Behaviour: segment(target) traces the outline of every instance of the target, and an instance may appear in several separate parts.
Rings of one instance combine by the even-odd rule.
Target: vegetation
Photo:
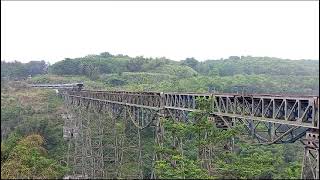
[[[163,147],[157,147],[158,151],[165,159],[156,162],[156,170],[159,177],[166,179],[174,178],[201,179],[239,179],[296,179],[300,177],[301,170],[300,155],[293,156],[293,152],[289,152],[297,147],[279,145],[265,146],[253,146],[241,138],[240,134],[243,130],[243,127],[239,126],[226,130],[217,129],[213,124],[208,121],[209,109],[209,100],[204,99],[200,99],[200,108],[205,112],[197,112],[190,114],[195,118],[195,122],[188,124],[164,119],[162,122],[164,125],[166,133]],[[232,151],[226,149],[226,145],[231,137],[238,137],[236,145],[238,150]],[[211,162],[205,162],[201,154],[204,149],[212,149],[214,156],[210,157]],[[284,158],[289,156],[294,158],[290,160]],[[210,166],[209,170],[204,168],[204,166]]]
[[[18,178],[44,179],[53,178],[61,178],[68,170],[65,164],[60,164],[64,159],[64,153],[66,149],[66,145],[62,138],[62,130],[63,122],[60,116],[63,104],[61,99],[59,99],[53,91],[30,89],[23,83],[9,81],[8,83],[2,82],[1,101],[1,136],[2,140],[1,147],[1,178],[7,179]]]
[[[217,128],[207,120],[210,113],[210,99],[199,99],[197,104],[199,105],[200,112],[193,112],[190,116],[194,118],[194,123],[177,122],[173,120],[168,120],[164,119],[162,122],[166,131],[164,141],[162,147],[158,147],[158,151],[164,159],[156,162],[156,168],[158,176],[165,179],[175,178],[204,179],[213,178],[213,175],[217,175],[207,171],[202,166],[204,162],[198,161],[204,158],[201,157],[201,150],[206,149],[213,148],[220,151],[225,151],[224,146],[231,137],[237,134],[237,128],[231,129],[224,131]],[[215,157],[211,157],[213,161]]]
[[[132,57],[121,55],[114,55],[106,52],[98,55],[89,55],[84,57],[72,59],[67,58],[48,67],[48,75],[37,77],[30,82],[37,83],[53,82],[71,82],[77,80],[86,82],[87,87],[102,89],[148,90],[151,91],[159,90],[166,91],[183,91],[206,92],[210,91],[231,92],[262,93],[312,94],[314,95],[319,94],[319,61],[315,60],[291,60],[267,57],[236,56],[232,56],[227,59],[211,60],[200,62],[193,58],[188,58],[181,61],[174,61],[163,57],[159,58]],[[47,70],[43,61],[37,63],[34,61],[24,65],[18,62],[10,63],[2,62],[2,70],[1,77],[18,77],[29,74],[33,75],[42,74],[46,74]]]
[[[31,76],[42,74],[46,74],[47,73],[48,65],[45,61],[31,61],[27,63],[22,63],[17,61],[11,62],[9,62],[1,61],[1,77],[14,78],[25,78],[30,75]]]
[[[68,173],[68,168],[63,164],[67,146],[62,137],[62,131],[63,121],[60,115],[63,111],[63,102],[53,91],[27,88],[27,83],[61,83],[84,82],[86,89],[145,91],[207,92],[211,91],[229,92],[308,94],[319,95],[319,60],[290,60],[268,57],[232,56],[227,59],[211,60],[200,62],[193,58],[188,58],[181,61],[174,61],[163,57],[159,58],[131,57],[124,55],[115,55],[105,52],[98,55],[89,55],[85,57],[71,59],[67,58],[50,66],[43,61],[32,61],[28,63],[12,62],[1,62],[1,178],[60,178]],[[170,119],[163,119],[162,122],[166,130],[163,146],[152,147],[152,131],[144,132],[146,152],[151,153],[155,147],[158,154],[166,157],[156,162],[155,167],[157,175],[162,178],[267,178],[278,179],[299,178],[301,170],[302,147],[298,143],[287,145],[253,146],[238,134],[242,131],[241,127],[225,131],[218,129],[208,121],[207,100],[199,99],[202,111],[191,114],[195,123],[183,123],[174,121]],[[214,155],[211,162],[203,161],[201,152],[207,148],[214,149]],[[231,137],[237,135],[235,151],[229,151],[225,146],[229,141]],[[134,171],[135,166],[129,163],[123,165],[122,169],[129,171]],[[148,162],[143,168],[150,170],[152,162]],[[212,167],[210,171],[203,167],[208,166]],[[11,81],[23,78],[27,80],[19,81]],[[29,75],[33,77],[27,79]]]
[[[56,161],[48,157],[47,150],[43,147],[44,141],[43,137],[39,135],[34,134],[26,136],[17,142],[17,137],[12,137],[11,142],[7,142],[5,145],[1,144],[1,156],[2,154],[1,163],[1,178],[6,179],[24,178],[31,179],[42,179],[57,178],[61,178],[68,169],[60,164]]]

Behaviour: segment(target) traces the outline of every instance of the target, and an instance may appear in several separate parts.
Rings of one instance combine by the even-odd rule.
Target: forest
[[[64,108],[63,101],[51,90],[35,89],[29,88],[26,84],[43,83],[60,83],[83,82],[86,89],[103,90],[157,91],[168,92],[226,92],[243,93],[319,95],[319,60],[293,60],[270,57],[232,56],[226,59],[199,61],[192,57],[179,61],[171,60],[164,57],[158,58],[149,58],[141,56],[131,57],[124,55],[113,55],[107,52],[103,52],[98,55],[92,55],[76,58],[67,58],[51,65],[43,61],[32,61],[28,63],[14,62],[1,62],[1,178],[7,179],[26,178],[61,178],[69,174],[72,168],[66,165],[66,151],[67,145],[62,136],[63,119],[61,118]],[[220,132],[207,121],[207,114],[193,114],[193,116],[200,117],[197,124],[189,125],[164,119],[163,122],[168,132],[168,137],[173,133],[181,139],[187,141],[191,133],[195,136],[194,141],[189,141],[186,145],[188,150],[183,153],[178,150],[173,151],[169,145],[158,150],[165,154],[169,159],[157,162],[155,167],[160,178],[169,179],[167,178],[236,179],[295,179],[300,178],[303,148],[300,142],[285,145],[280,144],[265,146],[254,146],[241,134],[242,128]],[[195,157],[198,147],[201,143],[210,144],[215,148],[215,155],[213,159],[214,168],[213,172],[207,172]],[[226,153],[223,146],[231,136],[236,136],[236,150],[230,153]],[[205,129],[211,133],[212,138],[204,138],[198,129]],[[177,166],[170,165],[172,160],[176,162]],[[205,104],[203,110],[207,110]]]

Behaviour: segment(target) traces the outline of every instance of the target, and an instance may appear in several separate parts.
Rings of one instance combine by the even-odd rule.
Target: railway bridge
[[[146,147],[151,145],[143,141],[143,139],[153,140],[153,144],[161,145],[165,131],[161,123],[160,118],[170,118],[177,122],[193,123],[194,119],[189,114],[195,111],[199,111],[199,105],[197,99],[201,98],[210,100],[210,120],[219,128],[231,128],[239,124],[243,125],[250,136],[256,143],[262,145],[292,143],[300,140],[304,145],[301,179],[319,179],[319,96],[301,96],[266,94],[243,94],[221,93],[177,93],[147,92],[111,91],[95,91],[82,89],[83,83],[65,86],[33,85],[33,87],[52,88],[57,88],[64,101],[66,112],[63,116],[65,120],[64,131],[64,137],[68,142],[68,163],[73,169],[73,177],[102,178],[158,178],[153,168],[149,169],[146,167],[153,167],[155,160],[159,159],[158,154]],[[199,158],[206,159],[210,158],[210,149],[204,149]],[[173,139],[174,145],[180,144]],[[128,165],[135,168],[129,170]]]

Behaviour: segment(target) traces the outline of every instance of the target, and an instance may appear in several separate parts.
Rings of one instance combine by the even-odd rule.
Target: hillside
[[[65,163],[66,142],[62,138],[62,130],[63,122],[61,115],[64,111],[63,103],[53,90],[33,89],[27,88],[25,82],[5,82],[1,81],[1,178],[6,179],[24,178],[35,179],[46,179],[61,178],[68,170]]]
[[[100,88],[107,89],[149,90],[152,91],[158,90],[167,91],[183,91],[206,92],[210,91],[231,92],[263,93],[310,94],[315,95],[319,94],[319,60],[293,60],[274,58],[271,57],[231,56],[227,59],[211,60],[200,62],[193,58],[188,58],[181,61],[175,61],[164,58],[156,58],[132,57],[121,55],[112,55],[108,53],[102,53],[99,55],[92,55],[84,57],[72,59],[67,58],[54,64],[49,67],[49,74],[54,75],[63,76],[65,81],[71,80],[68,76],[76,77],[80,78],[84,76],[91,80],[101,84]],[[42,82],[36,78],[36,83],[46,82],[45,77]]]
[[[71,168],[65,165],[68,157],[67,144],[68,142],[63,139],[62,134],[63,121],[60,115],[66,111],[62,101],[53,90],[35,89],[27,88],[25,81],[19,82],[10,82],[2,82],[1,103],[1,130],[2,134],[1,155],[1,178],[15,178],[19,177],[28,178],[39,178],[44,179],[61,178],[72,173]],[[224,141],[219,143],[216,148],[217,153],[215,157],[216,165],[219,170],[215,172],[213,177],[209,176],[202,168],[198,167],[198,162],[187,158],[182,159],[187,166],[187,177],[200,178],[221,178],[225,177],[232,178],[281,178],[300,178],[302,155],[302,146],[299,142],[292,144],[282,144],[267,146],[257,146],[248,144],[239,139],[237,145],[238,147],[234,154],[224,154],[223,145]],[[85,81],[93,89],[104,88],[104,84],[97,83],[85,77],[65,77],[48,75],[35,78],[28,81],[53,83],[58,82],[64,82]],[[170,162],[161,162],[156,165],[156,169],[159,173],[160,178],[180,178],[181,169],[175,169],[170,166]],[[193,125],[184,125],[182,122],[177,124],[167,124],[166,128],[172,127],[185,129],[185,131],[193,129]],[[192,157],[196,157],[197,151],[195,150],[196,142],[191,142],[189,149],[184,152]],[[124,73],[127,79],[132,78],[130,81],[139,82],[141,77],[133,76],[129,73]],[[150,131],[150,136],[145,136],[144,143],[151,143],[147,147],[152,148],[152,131]],[[135,168],[129,162],[122,171],[125,173]],[[141,74],[145,77],[151,77],[155,74]],[[226,135],[222,134],[220,138],[224,139]],[[162,75],[166,78],[170,78],[168,75]],[[152,83],[147,78],[146,83]],[[223,160],[230,159],[229,163]],[[198,85],[194,83],[194,88]],[[169,132],[170,128],[165,130]]]
[[[25,64],[18,62],[8,63],[2,61],[1,86],[1,131],[2,135],[1,154],[1,178],[16,178],[23,174],[23,178],[60,178],[71,173],[71,167],[66,166],[67,152],[66,154],[67,142],[62,139],[63,122],[61,115],[65,111],[62,100],[58,98],[53,90],[33,89],[27,87],[27,83],[61,83],[84,82],[86,89],[146,91],[165,91],[206,92],[210,91],[231,92],[262,93],[307,94],[319,94],[319,61],[313,60],[288,60],[266,57],[232,57],[225,59],[200,62],[192,58],[181,61],[175,61],[164,58],[156,58],[132,57],[121,55],[112,55],[108,53],[72,59],[66,59],[49,66],[45,63],[33,61]],[[296,178],[300,177],[303,146],[297,142],[293,144],[265,146],[254,146],[239,137],[237,144],[238,150],[231,154],[225,154],[222,146],[217,146],[217,154],[215,158],[215,165],[217,169],[210,178]],[[208,174],[202,169],[194,159],[182,158],[183,163],[187,164],[188,178],[209,178]],[[155,164],[161,178],[179,178],[181,169],[172,168],[169,162],[162,161]],[[191,142],[189,150],[185,152],[192,157],[196,155],[196,142]],[[193,129],[191,125],[177,124],[171,124],[167,126],[185,129]],[[135,168],[129,161],[123,172],[129,171]],[[146,136],[145,143],[153,143],[150,137]],[[32,145],[36,145],[32,150],[27,149]],[[32,78],[27,78],[30,74]]]

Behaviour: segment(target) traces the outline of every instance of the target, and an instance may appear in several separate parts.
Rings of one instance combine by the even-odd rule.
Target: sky
[[[18,60],[24,62],[32,60],[43,60],[53,63],[68,58],[82,57],[91,54],[98,54],[102,52],[109,52],[113,54],[122,54],[131,56],[160,57],[166,57],[173,60],[182,60],[188,57],[193,57],[201,61],[209,59],[215,59],[226,58],[230,56],[267,56],[292,59],[319,59],[319,1],[313,1],[232,1],[177,1],[173,2],[167,1],[155,1],[151,2],[141,1],[66,1],[49,1],[45,2],[33,1],[1,1],[1,60],[9,61]]]

